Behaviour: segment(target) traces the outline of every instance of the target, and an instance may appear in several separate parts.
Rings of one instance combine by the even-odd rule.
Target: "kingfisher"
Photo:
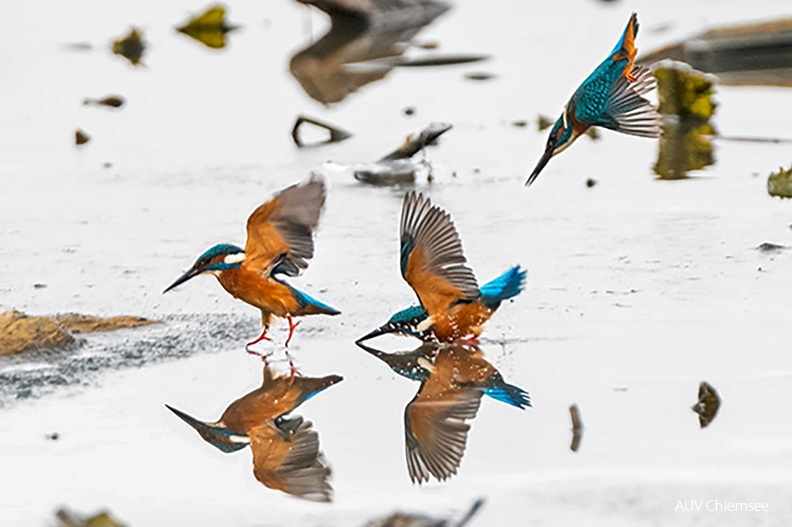
[[[527,272],[518,265],[513,267],[497,278],[479,288],[473,272],[467,265],[460,238],[449,213],[422,194],[411,191],[405,197],[402,210],[400,233],[400,266],[402,275],[415,292],[420,304],[403,309],[392,316],[387,323],[360,338],[358,343],[388,333],[417,337],[425,341],[432,340],[447,342],[466,338],[475,340],[483,330],[483,325],[500,306],[502,302],[518,295],[524,288]]]
[[[442,344],[427,341],[415,350],[405,352],[389,353],[370,347],[358,341],[359,347],[383,361],[396,373],[413,381],[424,382],[429,378],[432,370],[431,364],[437,355],[442,346],[450,347],[457,354],[465,354],[465,366],[469,371],[463,375],[467,377],[466,383],[472,383],[483,390],[484,394],[494,399],[523,410],[532,406],[529,393],[517,386],[506,383],[502,375],[484,356],[480,347],[475,342]]]
[[[327,187],[324,175],[314,172],[306,181],[288,187],[260,206],[249,216],[247,223],[247,241],[244,249],[228,243],[215,245],[202,254],[190,268],[163,292],[167,292],[196,276],[206,273],[215,275],[224,289],[233,296],[261,311],[262,329],[260,336],[246,345],[247,352],[256,354],[250,347],[264,340],[271,341],[267,333],[273,317],[286,318],[289,324],[289,334],[285,342],[287,348],[299,322],[294,322],[293,317],[318,314],[337,315],[341,312],[315,299],[285,282],[282,276],[295,277],[308,267],[308,262],[314,255],[313,233],[317,226],[326,199]]]
[[[344,380],[340,375],[330,375],[322,378],[281,376],[274,373],[269,366],[264,365],[262,386],[231,403],[217,422],[204,422],[168,405],[165,406],[197,431],[204,440],[224,453],[235,452],[250,445],[253,454],[254,476],[265,486],[307,499],[318,501],[330,501],[331,488],[328,481],[330,470],[319,449],[319,438],[310,421],[289,415],[295,408],[325,389]]]
[[[635,65],[636,50],[635,41],[639,26],[636,13],[633,12],[621,37],[610,54],[577,89],[565,106],[550,132],[544,153],[526,182],[526,186],[532,184],[551,158],[564,150],[592,126],[599,126],[629,135],[651,138],[659,137],[661,133],[661,116],[655,107],[642,95],[656,88],[656,81],[650,69],[644,66]]]
[[[405,408],[404,418],[407,467],[411,480],[420,484],[429,480],[431,475],[442,482],[456,473],[463,457],[471,421],[477,416],[482,396],[486,395],[521,409],[531,406],[530,395],[520,388],[506,383],[500,373],[484,357],[480,348],[472,343],[425,343],[413,352],[399,353],[385,353],[358,343],[362,348],[380,358],[397,373],[411,379],[421,381],[419,391]]]

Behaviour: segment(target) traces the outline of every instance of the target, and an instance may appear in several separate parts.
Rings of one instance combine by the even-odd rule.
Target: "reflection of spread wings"
[[[400,233],[401,251],[400,262],[402,275],[416,293],[421,303],[432,317],[444,312],[453,304],[459,301],[474,301],[481,295],[473,272],[467,265],[458,233],[448,213],[441,208],[433,205],[428,198],[413,191],[405,196],[402,211]]]
[[[464,421],[475,418],[481,402],[482,391],[478,389],[461,389],[449,387],[433,374],[405,409],[405,434],[408,471],[412,481],[420,483],[428,481],[430,474],[442,481],[455,474],[463,457],[470,425]]]
[[[393,67],[383,62],[372,66],[372,61],[400,57],[407,48],[407,43],[423,28],[448,9],[448,5],[432,0],[379,0],[375,1],[335,0],[298,0],[303,3],[311,4],[331,16],[331,30],[320,39],[293,56],[290,62],[290,71],[310,97],[324,104],[338,103],[361,87],[382,79]],[[358,63],[362,67],[353,67]]]
[[[249,431],[253,456],[255,478],[266,486],[299,497],[315,501],[330,501],[332,488],[329,483],[330,469],[326,464],[323,456],[319,451],[319,440],[317,432],[312,428],[312,423],[299,417],[274,421],[270,420],[264,424]]]
[[[288,187],[273,198],[256,209],[249,218],[247,225],[248,237],[245,249],[245,267],[260,273],[282,273],[294,277],[307,266],[314,253],[313,232],[317,225],[326,197],[326,184],[323,176],[314,172],[308,181]]]

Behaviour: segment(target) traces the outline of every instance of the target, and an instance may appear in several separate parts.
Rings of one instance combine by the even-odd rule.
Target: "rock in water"
[[[8,311],[0,314],[0,357],[40,349],[64,349],[75,344],[76,340],[67,329],[51,319],[36,317],[30,317],[18,311]]]

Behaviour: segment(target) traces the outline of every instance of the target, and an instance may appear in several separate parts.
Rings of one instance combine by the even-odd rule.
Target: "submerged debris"
[[[435,144],[440,136],[453,128],[452,124],[440,122],[433,122],[418,134],[408,136],[404,144],[382,158],[380,161],[385,161],[402,159],[406,159],[412,157],[427,146]]]
[[[64,508],[60,508],[56,513],[57,527],[124,527],[124,524],[113,518],[109,512],[103,511],[92,516],[88,517],[76,513]]]
[[[444,123],[432,123],[418,134],[409,136],[405,143],[376,162],[357,166],[354,172],[355,179],[365,183],[377,185],[393,185],[414,183],[417,172],[422,165],[426,166],[425,162],[414,162],[409,159],[429,145],[435,144],[438,138],[452,128],[452,124]]]
[[[136,28],[132,28],[126,36],[116,40],[112,44],[112,53],[120,55],[127,59],[132,65],[137,66],[142,64],[142,58],[145,51],[146,45],[142,37],[142,32]]]
[[[570,450],[573,452],[577,452],[581,442],[583,434],[583,426],[579,410],[576,404],[572,404],[569,408],[570,415],[572,423],[572,438],[570,446]]]
[[[175,29],[208,47],[214,49],[223,49],[226,45],[226,40],[225,35],[229,32],[238,28],[238,26],[227,23],[226,18],[226,8],[221,5],[215,5],[208,8],[202,13],[192,18],[182,25]]]
[[[471,507],[463,517],[457,521],[449,519],[439,519],[420,514],[404,513],[395,513],[383,518],[376,519],[365,524],[365,527],[464,527],[468,525],[471,520],[484,504],[484,499],[480,498],[475,501]]]
[[[700,428],[706,428],[713,420],[718,412],[721,400],[717,392],[711,385],[706,382],[701,382],[699,388],[698,397],[698,401],[691,409],[699,415]]]
[[[486,72],[471,72],[464,75],[465,79],[476,81],[483,81],[490,80],[496,78],[496,75]]]
[[[671,59],[684,62],[699,70],[717,74],[722,83],[736,85],[767,85],[792,86],[792,17],[778,20],[716,28],[690,38],[684,41],[671,44],[639,58],[639,63],[648,65],[664,59]]]
[[[302,148],[308,146],[316,146],[322,144],[334,143],[341,142],[351,137],[354,134],[336,126],[320,120],[306,116],[298,116],[292,129],[291,135],[294,142],[298,147]],[[310,124],[328,131],[329,135],[326,139],[310,143],[306,143],[302,138],[300,132],[304,124]]]
[[[76,146],[87,144],[91,140],[91,136],[84,131],[80,129],[76,129],[74,137]]]
[[[787,198],[792,198],[792,165],[787,169],[780,167],[778,171],[770,174],[768,178],[767,187],[768,192],[772,197]]]
[[[121,107],[125,104],[125,100],[122,96],[118,95],[109,95],[99,99],[89,98],[85,98],[83,101],[83,105],[103,106],[117,109]]]
[[[760,252],[767,253],[775,253],[780,252],[789,248],[789,247],[782,245],[776,244],[769,242],[762,242],[757,248]]]

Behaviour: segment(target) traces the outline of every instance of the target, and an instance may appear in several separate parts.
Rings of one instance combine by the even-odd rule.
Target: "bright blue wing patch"
[[[515,297],[523,290],[527,274],[527,272],[518,265],[513,267],[498,277],[484,285],[480,289],[482,302],[489,308],[494,310],[498,308],[502,301]]]

